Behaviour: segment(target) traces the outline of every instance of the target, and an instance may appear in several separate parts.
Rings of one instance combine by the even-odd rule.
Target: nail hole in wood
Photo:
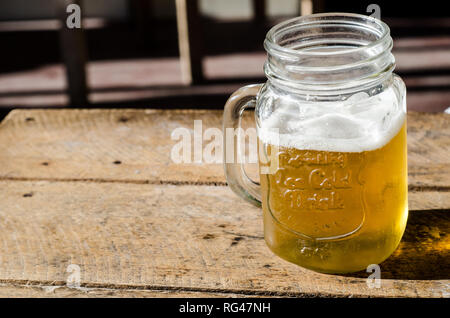
[[[32,117],[28,117],[24,120],[26,120],[26,122],[31,122],[36,120]]]
[[[32,197],[33,195],[33,193],[29,192],[31,193],[27,193],[23,194],[23,197]]]
[[[41,165],[46,166],[50,165],[49,164],[48,162],[42,162]]]
[[[122,162],[119,160],[117,160],[113,162],[113,164],[118,165],[120,165]]]
[[[244,239],[243,237],[238,236],[234,238],[231,244],[231,246],[237,245],[239,242],[240,241]]]
[[[123,116],[119,118],[118,121],[122,123],[125,123],[129,121],[129,118]]]

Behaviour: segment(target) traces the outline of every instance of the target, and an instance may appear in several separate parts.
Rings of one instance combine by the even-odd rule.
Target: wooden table
[[[319,274],[288,263],[273,255],[263,241],[261,210],[248,204],[239,198],[227,188],[221,164],[174,164],[169,157],[174,142],[169,136],[176,127],[193,128],[194,119],[203,119],[203,129],[221,126],[221,111],[103,110],[15,110],[6,117],[0,127],[0,296],[89,296],[190,296],[373,296],[450,297],[450,115],[409,113],[408,118],[409,186],[410,215],[406,231],[400,246],[390,258],[381,264],[382,288],[369,289],[366,283],[367,272],[343,276]],[[70,288],[65,285],[71,274],[70,263],[80,267],[80,288]]]

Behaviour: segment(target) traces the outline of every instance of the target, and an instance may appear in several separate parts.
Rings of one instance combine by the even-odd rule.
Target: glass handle
[[[223,120],[223,126],[224,138],[223,142],[224,168],[226,178],[228,184],[233,191],[247,201],[257,206],[261,206],[261,198],[260,185],[249,178],[245,172],[244,168],[244,164],[235,159],[235,154],[238,154],[240,147],[236,131],[241,131],[241,120],[243,112],[247,108],[254,108],[256,103],[256,97],[260,90],[263,84],[253,84],[241,88],[232,94],[225,104]]]

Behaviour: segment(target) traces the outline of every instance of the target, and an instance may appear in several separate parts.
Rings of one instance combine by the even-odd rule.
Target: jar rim
[[[305,56],[330,56],[338,54],[355,53],[359,51],[370,49],[386,41],[390,38],[390,29],[388,25],[382,21],[373,17],[354,13],[347,13],[333,12],[331,13],[323,13],[307,15],[293,18],[280,23],[271,28],[266,35],[264,45],[267,51],[273,50],[288,54],[297,56],[301,55]],[[275,37],[280,31],[285,31],[288,26],[292,27],[302,27],[314,24],[324,24],[337,23],[352,24],[355,26],[361,26],[370,27],[368,22],[379,27],[381,33],[376,40],[362,46],[350,48],[336,52],[324,51],[306,51],[298,50],[283,46],[277,43]],[[373,26],[371,30],[376,30]],[[357,20],[361,20],[358,24]],[[352,20],[344,20],[347,19],[354,19]],[[363,20],[367,23],[362,23]]]
[[[291,19],[276,25],[268,32],[264,43],[268,56],[264,68],[265,74],[270,81],[281,86],[290,87],[299,91],[322,92],[319,94],[328,94],[334,91],[354,90],[366,86],[374,86],[386,80],[392,73],[395,67],[395,59],[391,52],[393,43],[388,26],[380,20],[369,16],[351,13],[323,13],[304,16]]]

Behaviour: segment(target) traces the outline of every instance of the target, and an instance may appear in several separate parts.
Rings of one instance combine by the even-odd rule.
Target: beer
[[[407,197],[406,122],[404,114],[400,111],[385,129],[378,131],[378,139],[372,134],[352,143],[344,143],[345,138],[330,138],[327,143],[317,138],[309,139],[303,135],[297,136],[291,131],[282,133],[278,144],[262,132],[259,138],[260,158],[260,167],[267,167],[277,161],[278,167],[270,173],[260,175],[264,219],[265,239],[267,244],[274,253],[287,260],[307,268],[322,272],[339,273],[352,272],[365,269],[371,264],[379,264],[391,254],[399,244],[405,228],[408,214]],[[332,151],[325,151],[326,147]]]

